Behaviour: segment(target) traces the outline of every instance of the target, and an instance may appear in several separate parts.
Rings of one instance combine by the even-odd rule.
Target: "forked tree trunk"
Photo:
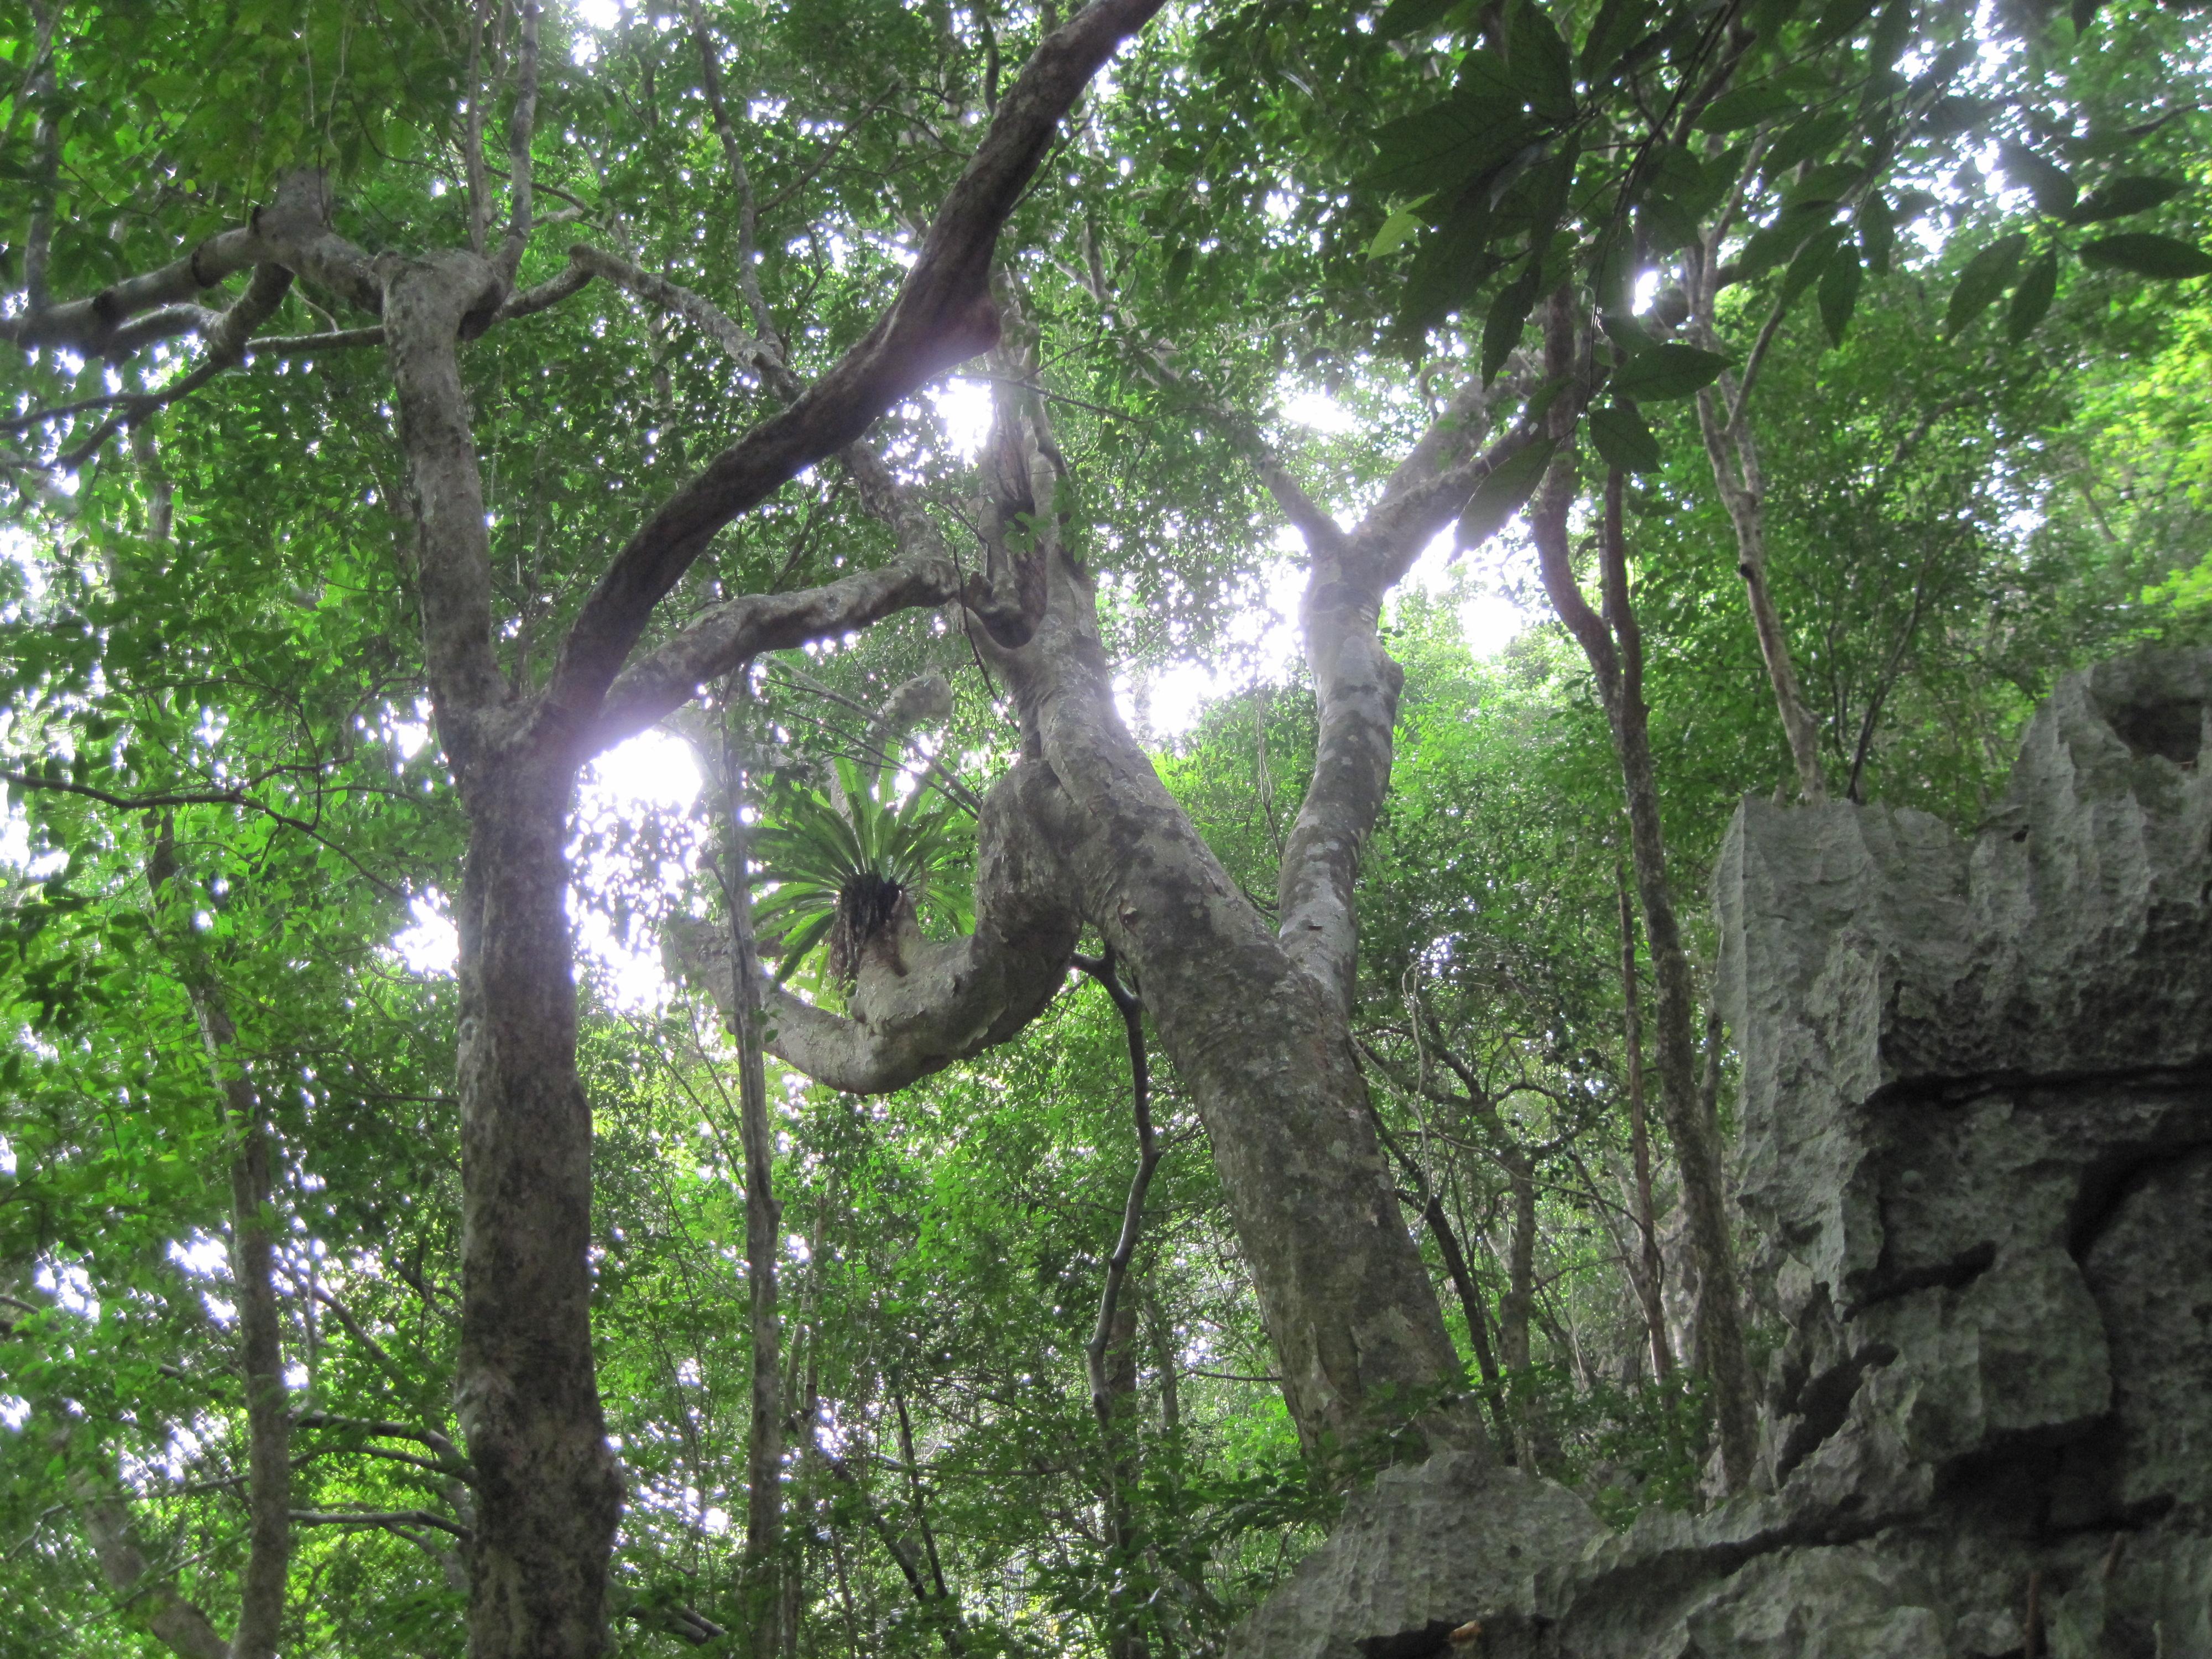
[[[1048,620],[1015,670],[1017,690],[1073,807],[1065,832],[1089,914],[1139,977],[1161,1040],[1205,1122],[1302,1440],[1317,1452],[1325,1436],[1347,1448],[1425,1418],[1420,1437],[1480,1435],[1469,1419],[1437,1409],[1460,1370],[1425,1271],[1400,1215],[1351,1047],[1344,1009],[1295,963],[1211,853],[1121,724],[1113,702],[1109,669],[1085,617]]]

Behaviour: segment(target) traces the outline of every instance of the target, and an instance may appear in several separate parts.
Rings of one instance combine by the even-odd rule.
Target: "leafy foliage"
[[[767,824],[754,839],[764,872],[776,889],[756,910],[757,920],[779,931],[777,981],[789,980],[815,948],[828,940],[828,969],[833,981],[849,986],[871,942],[925,915],[951,932],[972,926],[972,907],[961,875],[972,857],[972,836],[955,800],[921,785],[899,801],[884,799],[880,778],[864,781],[857,766],[841,756],[835,762],[839,801],[805,785],[780,781],[773,791]]]

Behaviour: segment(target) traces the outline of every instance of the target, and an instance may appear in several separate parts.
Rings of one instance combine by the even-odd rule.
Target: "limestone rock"
[[[1371,1488],[1354,1498],[1334,1536],[1300,1565],[1290,1581],[1233,1634],[1226,1659],[1426,1659],[1447,1649],[1449,1632],[1507,1607],[1524,1607],[1538,1599],[1537,1572],[1575,1559],[1606,1530],[1582,1499],[1562,1487],[1509,1469],[1487,1469],[1485,1457],[1447,1452],[1415,1468],[1385,1470]]]
[[[2063,682],[2030,723],[2008,790],[1970,842],[1923,813],[1840,803],[1788,811],[1747,800],[1731,828],[1716,872],[1723,1004],[1742,1057],[1739,1195],[1762,1243],[1752,1260],[1789,1332],[1769,1377],[1760,1489],[1698,1516],[1647,1513],[1622,1535],[1604,1534],[1571,1493],[1462,1456],[1388,1475],[1350,1509],[1336,1535],[1236,1634],[1231,1659],[1430,1659],[1453,1624],[1480,1616],[1485,1635],[1467,1659],[1542,1655],[1607,1659],[1999,1659],[2022,1652],[2032,1575],[2041,1651],[2076,1659],[2212,1656],[2212,653],[2165,653],[2105,665]]]

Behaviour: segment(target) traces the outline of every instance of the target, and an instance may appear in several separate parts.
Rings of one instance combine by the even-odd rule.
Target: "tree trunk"
[[[1566,519],[1578,489],[1573,439],[1580,410],[1577,396],[1557,398],[1547,418],[1560,443],[1529,518],[1547,594],[1592,665],[1613,734],[1629,815],[1632,860],[1657,986],[1656,1033],[1662,1108],[1676,1149],[1698,1280],[1695,1316],[1699,1351],[1713,1387],[1726,1486],[1736,1492],[1749,1480],[1755,1448],[1755,1405],[1743,1338],[1732,1235],[1724,1195],[1724,1160],[1717,1120],[1705,1108],[1697,1083],[1691,972],[1672,900],[1642,685],[1641,635],[1627,590],[1621,475],[1616,468],[1608,476],[1600,548],[1605,615],[1601,619],[1585,601],[1572,571]],[[1546,331],[1547,373],[1571,379],[1585,356],[1570,289],[1561,289],[1550,301]]]
[[[1139,975],[1162,1042],[1204,1121],[1303,1443],[1314,1452],[1326,1435],[1348,1447],[1426,1415],[1460,1370],[1425,1268],[1398,1212],[1343,1015],[1316,982],[1296,966],[1164,789],[1115,712],[1107,665],[1094,640],[1056,637],[1025,650],[1019,690],[1038,716],[1045,754],[1077,808],[1067,844],[1085,888],[1085,908]]]
[[[563,842],[573,775],[567,766],[504,759],[482,766],[465,797],[471,831],[458,926],[460,936],[459,1078],[464,1160],[463,1295],[456,1404],[478,1486],[469,1626],[473,1659],[591,1659],[605,1644],[604,1584],[623,1492],[599,1399],[589,1327],[592,1116],[575,1066],[576,1012]]]
[[[1504,1155],[1512,1210],[1512,1229],[1509,1243],[1507,1287],[1500,1305],[1500,1358],[1507,1371],[1514,1376],[1519,1398],[1512,1401],[1511,1419],[1516,1463],[1532,1474],[1539,1470],[1537,1447],[1539,1434],[1533,1390],[1528,1374],[1533,1361],[1531,1328],[1534,1306],[1534,1249],[1537,1234],[1537,1208],[1534,1170],[1527,1154],[1516,1147]]]
[[[1204,1121],[1302,1441],[1310,1453],[1389,1443],[1397,1456],[1486,1443],[1479,1417],[1457,1394],[1463,1376],[1419,1249],[1401,1217],[1349,1032],[1358,955],[1354,885],[1359,851],[1387,790],[1401,671],[1383,650],[1376,625],[1383,597],[1425,544],[1455,514],[1495,459],[1477,452],[1487,408],[1478,386],[1463,394],[1404,461],[1358,531],[1344,532],[1264,453],[1255,464],[1307,542],[1311,561],[1304,628],[1321,714],[1314,777],[1286,842],[1279,878],[1279,924],[1271,928],[1224,870],[1124,727],[1115,702],[1090,579],[1048,532],[1034,554],[1042,604],[1032,631],[1017,647],[984,639],[1015,690],[1027,740],[1053,771],[1062,803],[1042,830],[1073,868],[1084,913],[1137,975],[1160,1038]],[[1033,462],[1030,495],[1049,502],[1056,476]],[[1033,404],[1025,416],[1042,434],[1043,411]]]
[[[1635,1285],[1645,1321],[1654,1377],[1662,1381],[1672,1375],[1673,1356],[1666,1325],[1663,1300],[1663,1265],[1658,1244],[1652,1188],[1650,1151],[1646,1116],[1639,981],[1637,967],[1633,913],[1626,881],[1617,872],[1621,932],[1626,1046],[1632,1151],[1635,1182],[1636,1221],[1640,1242],[1640,1271],[1634,1275]]]
[[[127,1503],[108,1481],[80,1467],[70,1468],[64,1484],[76,1505],[102,1578],[134,1618],[180,1659],[231,1659],[231,1648],[200,1608],[185,1598],[169,1573],[156,1573],[135,1534]],[[65,1423],[53,1436],[49,1444],[54,1455],[65,1457],[71,1431]]]
[[[1139,1312],[1135,1301],[1124,1298],[1116,1304],[1107,1345],[1102,1422],[1105,1437],[1105,1537],[1108,1572],[1108,1650],[1109,1659],[1148,1659],[1150,1644],[1136,1621],[1135,1610],[1142,1600],[1130,1583],[1143,1559],[1143,1545],[1133,1492],[1139,1468],[1131,1438],[1138,1376],[1135,1348]]]

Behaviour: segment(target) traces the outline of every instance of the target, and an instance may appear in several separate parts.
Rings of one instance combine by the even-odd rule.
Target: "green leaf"
[[[1852,124],[1849,112],[1833,111],[1808,116],[1784,131],[1762,161],[1762,173],[1768,179],[1775,179],[1799,163],[1832,150]]]
[[[1573,376],[1563,374],[1549,378],[1528,396],[1522,417],[1525,424],[1533,427],[1540,423],[1557,398],[1572,384]]]
[[[1550,119],[1562,122],[1572,119],[1576,112],[1572,64],[1568,46],[1537,0],[1519,0],[1508,23],[1508,59],[1535,111]]]
[[[2073,0],[2071,9],[2071,19],[2077,35],[2087,32],[2091,26],[2103,0]]]
[[[1459,518],[1455,533],[1455,548],[1463,551],[1479,547],[1508,522],[1525,505],[1540,481],[1558,445],[1555,440],[1546,438],[1534,441],[1504,461],[1483,479]]]
[[[2148,233],[2125,233],[2084,243],[2078,251],[2086,265],[2118,269],[2154,278],[2173,280],[2212,274],[2212,254],[2192,244],[2172,237]]]
[[[785,984],[829,934],[836,921],[836,914],[833,908],[801,923],[781,939],[779,949],[780,958],[773,982],[779,986]]]
[[[1668,343],[1631,357],[1616,373],[1612,385],[1616,396],[1645,401],[1662,401],[1688,397],[1713,382],[1728,365],[1726,357],[1684,344]]]
[[[1817,204],[1840,202],[1865,173],[1863,161],[1836,161],[1812,168],[1784,191],[1785,199],[1794,207],[1808,208]]]
[[[1604,313],[1601,318],[1601,326],[1607,336],[1620,349],[1624,358],[1636,354],[1656,349],[1659,343],[1652,337],[1636,317],[1628,313],[1616,311]]]
[[[2065,216],[2069,223],[2079,225],[2097,222],[2148,210],[2180,194],[2186,187],[2185,181],[2175,178],[2147,175],[2128,175],[2111,179],[2079,202]]]
[[[1426,330],[1449,313],[1467,305],[1499,262],[1488,248],[1492,239],[1492,217],[1486,192],[1479,188],[1464,193],[1450,215],[1422,244],[1413,262],[1400,301],[1396,323],[1399,329],[1415,333]]]
[[[1803,247],[1808,240],[1827,227],[1834,215],[1833,203],[1817,202],[1786,207],[1772,223],[1759,230],[1749,240],[1735,261],[1739,279],[1747,281],[1790,259]]]
[[[1771,85],[1764,84],[1731,91],[1715,100],[1700,114],[1694,125],[1702,131],[1723,133],[1751,127],[1798,107],[1799,99]]]
[[[2011,344],[2019,345],[2035,330],[2048,312],[2055,295],[2058,270],[2057,251],[2054,246],[2032,265],[2019,283],[2014,294],[2007,318],[2007,337]]]
[[[1521,274],[1504,287],[1494,299],[1486,314],[1483,334],[1481,369],[1486,386],[1493,380],[1518,342],[1526,320],[1537,299],[1541,276],[1541,254],[1532,251]]]
[[[1784,278],[1778,301],[1785,311],[1820,278],[1835,254],[1838,245],[1836,234],[1832,230],[1808,240],[1792,259]]]
[[[2078,185],[2063,170],[2018,143],[2008,142],[2000,148],[2001,162],[2008,174],[2027,189],[2040,210],[2054,216],[2064,216],[2074,208],[2078,196]]]
[[[1976,253],[1968,262],[1950,295],[1947,307],[1944,331],[1947,336],[1955,336],[2009,287],[2027,240],[2023,234],[2014,234],[2002,238]]]
[[[1171,296],[1179,292],[1188,279],[1194,258],[1194,248],[1188,243],[1178,243],[1170,253],[1164,277],[1164,289]]]
[[[1459,0],[1393,0],[1376,22],[1376,38],[1383,40],[1397,40],[1432,28],[1449,13]]]
[[[1763,41],[1771,41],[1777,39],[1782,27],[1790,21],[1801,7],[1802,0],[1753,0],[1747,9],[1747,18],[1758,39]]]
[[[1579,70],[1584,81],[1596,86],[1610,81],[1620,66],[1624,53],[1640,38],[1650,8],[1650,0],[1605,0],[1588,33],[1579,58]]]
[[[1529,102],[1527,93],[1505,58],[1497,51],[1486,46],[1463,53],[1454,80],[1454,95],[1472,100],[1502,103],[1519,111]]]
[[[1922,136],[1934,139],[1951,137],[1982,124],[2003,108],[1998,102],[1958,94],[1948,94],[1936,100],[1929,108],[1920,125]]]
[[[1589,428],[1594,445],[1608,465],[1631,473],[1656,470],[1662,462],[1660,445],[1632,400],[1617,398],[1589,412]]]
[[[1388,217],[1367,249],[1366,257],[1371,260],[1382,258],[1396,251],[1415,237],[1423,228],[1425,221],[1413,208],[1401,208]]]
[[[1412,198],[1457,188],[1504,164],[1537,135],[1541,127],[1517,107],[1484,95],[1455,93],[1450,99],[1384,125],[1375,136],[1380,152],[1377,161],[1359,181],[1363,188],[1389,198]]]
[[[1856,216],[1859,243],[1866,267],[1878,276],[1887,276],[1890,270],[1895,240],[1895,217],[1887,198],[1879,191],[1870,191],[1861,201]]]
[[[1878,73],[1888,71],[1896,63],[1912,29],[1912,0],[1890,0],[1878,19],[1869,40],[1869,67]]]
[[[1831,258],[1820,283],[1818,302],[1823,325],[1832,345],[1841,346],[1863,286],[1863,267],[1847,244]]]
[[[1813,33],[1813,40],[1817,46],[1843,39],[1852,33],[1872,15],[1878,0],[1828,0],[1820,15]]]
[[[1652,255],[1660,258],[1695,244],[1702,230],[1698,219],[1673,200],[1663,198],[1655,198],[1644,204],[1638,213],[1640,225]]]
[[[1603,234],[1590,258],[1590,290],[1598,310],[1607,317],[1627,315],[1632,309],[1638,272],[1638,252],[1631,239],[1616,232]]]

